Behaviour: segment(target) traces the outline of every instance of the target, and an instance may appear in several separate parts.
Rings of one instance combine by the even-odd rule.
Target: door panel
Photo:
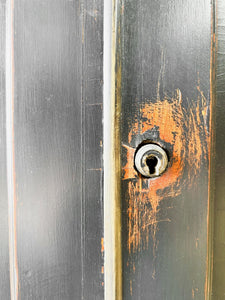
[[[223,0],[150,0],[96,1],[82,0],[1,0],[0,5],[0,32],[1,52],[0,85],[1,89],[0,118],[0,186],[1,190],[0,211],[1,220],[0,235],[1,240],[0,255],[0,299],[102,299],[113,300],[130,299],[155,300],[206,299],[219,300],[224,298],[224,203],[223,199],[224,113],[224,9]],[[165,151],[168,158],[168,165],[161,177],[145,178],[138,173],[134,161],[137,150],[149,143],[161,146]],[[103,91],[103,72],[104,76],[104,96]]]
[[[86,2],[56,0],[58,1],[15,1],[11,6],[13,42],[11,57],[14,64],[12,79],[14,103],[13,114],[14,124],[14,141],[12,154],[15,162],[15,191],[14,203],[16,210],[12,217],[14,224],[11,229],[15,231],[14,256],[13,266],[16,270],[11,298],[17,299],[103,299],[103,255],[102,251],[103,237],[102,161],[102,33],[103,29],[102,2],[96,1],[90,5]]]
[[[210,74],[211,28],[211,1],[163,1],[125,1],[118,5],[116,63],[116,87],[120,85],[121,121],[120,125],[121,149],[121,192],[120,196],[122,215],[122,261],[123,299],[205,299],[208,276],[207,234],[208,226],[210,133]],[[164,174],[158,178],[146,179],[140,176],[134,168],[134,158],[136,149],[145,141],[157,144],[166,150],[169,160],[168,167]]]

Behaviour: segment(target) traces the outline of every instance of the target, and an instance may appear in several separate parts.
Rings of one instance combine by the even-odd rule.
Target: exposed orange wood
[[[200,83],[197,87],[198,97],[195,101],[191,101],[192,105],[188,110],[184,108],[182,101],[182,94],[180,90],[176,91],[174,97],[170,99],[166,97],[162,100],[148,101],[143,106],[140,111],[140,122],[136,120],[130,125],[130,129],[128,141],[130,143],[138,134],[142,135],[147,132],[155,131],[159,131],[159,140],[170,145],[172,150],[167,171],[160,177],[152,179],[145,179],[140,177],[134,169],[134,159],[135,149],[128,145],[123,145],[127,152],[127,162],[123,169],[123,179],[128,181],[128,200],[129,204],[128,209],[128,248],[130,253],[134,253],[143,249],[148,249],[149,237],[151,237],[153,246],[152,250],[155,258],[157,247],[157,240],[156,236],[159,222],[170,222],[171,220],[167,219],[163,220],[159,218],[159,203],[169,197],[174,197],[178,196],[185,184],[189,189],[194,183],[199,174],[202,163],[208,159],[207,149],[209,138],[208,139],[207,117],[208,111],[207,100],[200,88]],[[183,176],[185,169],[188,174],[185,180]]]

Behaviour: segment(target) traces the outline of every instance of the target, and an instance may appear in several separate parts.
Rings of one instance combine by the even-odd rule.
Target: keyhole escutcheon
[[[160,146],[156,144],[152,143],[148,143],[140,146],[138,148],[135,155],[134,164],[136,169],[141,175],[145,177],[152,178],[160,176],[166,170],[168,163],[168,157],[166,151]]]

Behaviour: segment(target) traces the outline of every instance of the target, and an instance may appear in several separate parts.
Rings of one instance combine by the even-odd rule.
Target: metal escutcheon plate
[[[152,178],[160,176],[166,169],[168,164],[168,157],[164,149],[161,147],[155,144],[150,143],[142,146],[138,149],[135,155],[135,166],[137,170],[141,175],[145,177]]]

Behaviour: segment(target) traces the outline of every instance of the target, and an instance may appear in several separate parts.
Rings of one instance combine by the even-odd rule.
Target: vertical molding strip
[[[211,47],[210,70],[210,131],[209,158],[209,166],[208,203],[208,212],[207,245],[207,260],[206,271],[205,294],[205,300],[211,300],[212,292],[212,287],[213,265],[213,242],[214,220],[214,206],[215,168],[215,162],[213,158],[215,151],[215,131],[214,133],[215,125],[215,111],[216,99],[215,95],[216,89],[215,85],[216,81],[216,36],[215,32],[216,22],[216,0],[212,0],[211,7]]]
[[[122,300],[122,268],[121,245],[121,215],[120,192],[120,89],[121,73],[118,68],[117,41],[117,8],[118,10],[117,0],[106,0],[104,3],[104,83],[103,97],[104,101],[104,108],[103,112],[104,118],[104,133],[103,137],[104,143],[104,235],[105,257],[105,299],[110,300]]]
[[[9,253],[10,275],[10,280],[11,300],[18,300],[18,276],[17,253],[16,230],[16,191],[15,168],[14,138],[14,27],[14,0],[7,0],[6,3],[6,80],[6,138],[7,160],[7,178],[8,200],[8,213],[9,235]]]

